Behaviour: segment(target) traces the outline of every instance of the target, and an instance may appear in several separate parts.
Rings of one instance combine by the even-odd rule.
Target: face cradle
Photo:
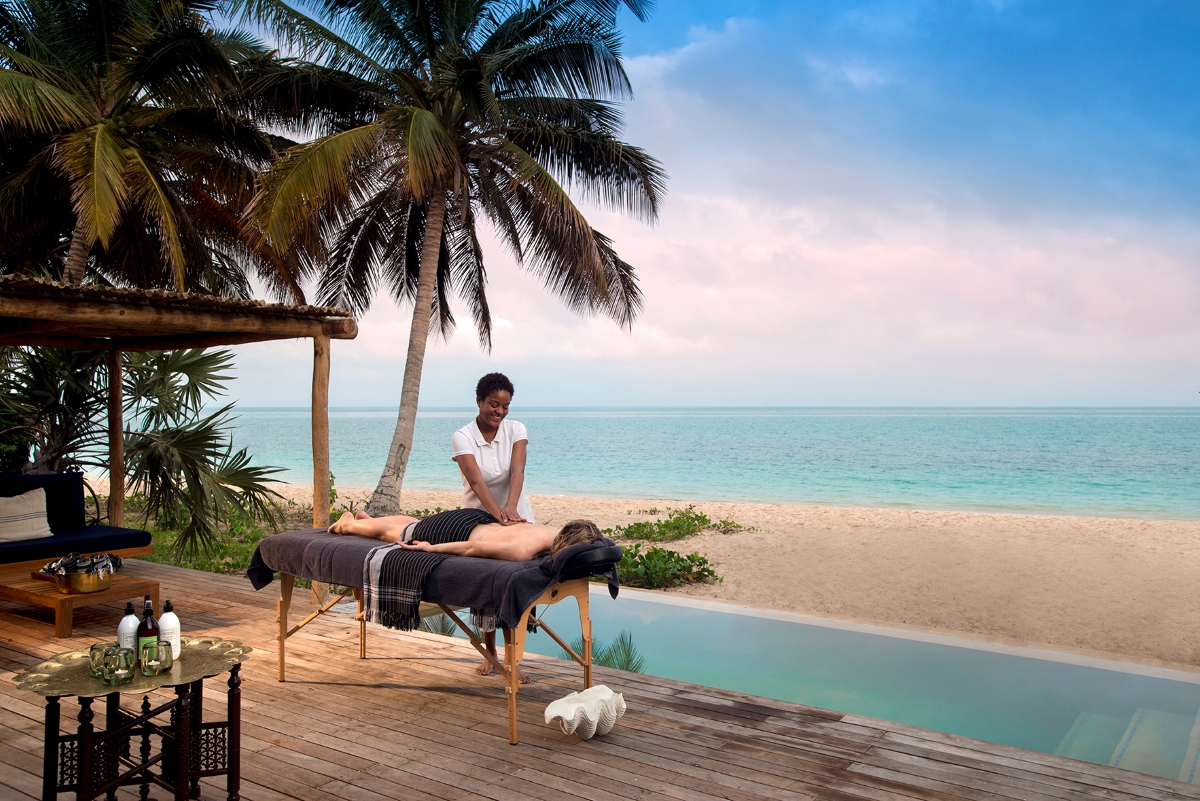
[[[495,390],[482,400],[477,400],[479,411],[478,421],[488,429],[493,430],[497,429],[508,414],[511,401],[511,394],[504,390]]]

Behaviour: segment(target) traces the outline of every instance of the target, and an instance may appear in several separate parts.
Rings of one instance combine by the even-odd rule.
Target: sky
[[[646,307],[629,332],[606,318],[583,318],[567,310],[482,230],[495,330],[491,353],[482,353],[464,312],[454,336],[429,342],[421,391],[422,407],[470,406],[479,375],[502,370],[516,385],[514,406],[1197,406],[1200,397],[1200,3],[1144,0],[962,0],[883,2],[720,2],[660,0],[647,23],[622,14],[626,66],[636,97],[625,105],[626,139],[660,159],[670,177],[660,217],[653,225],[580,203],[591,221],[636,268]],[[330,401],[333,406],[398,406],[411,310],[381,295],[361,321],[357,340],[333,342]],[[239,346],[231,398],[244,406],[307,406],[311,384],[311,342],[297,341]]]

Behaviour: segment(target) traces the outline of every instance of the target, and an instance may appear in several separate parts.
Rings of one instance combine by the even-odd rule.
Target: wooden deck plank
[[[537,680],[518,694],[521,746],[508,745],[506,700],[502,680],[472,674],[479,657],[464,640],[421,633],[402,634],[370,626],[367,661],[357,660],[358,625],[341,612],[323,615],[288,642],[289,682],[274,680],[276,591],[254,592],[244,578],[202,573],[130,559],[126,563],[130,575],[155,579],[182,614],[186,634],[204,632],[240,639],[257,650],[243,669],[243,797],[249,801],[306,801],[329,798],[452,801],[469,798],[586,801],[672,799],[883,801],[962,801],[989,798],[1036,801],[1200,799],[1200,787],[856,716],[598,667],[595,680],[624,693],[630,710],[610,735],[586,742],[543,724],[541,711],[548,702],[580,687],[581,671],[573,662],[529,654],[522,667]],[[6,679],[14,671],[60,651],[112,637],[124,603],[112,602],[80,610],[73,637],[55,641],[49,616],[0,601],[0,675],[0,797],[23,799],[40,795],[42,703]],[[210,681],[205,698],[206,712],[223,717],[224,689]],[[206,797],[223,797],[223,782],[205,779]],[[307,615],[307,594],[297,592],[292,614]],[[74,703],[64,702],[64,727],[72,722]],[[137,793],[122,790],[119,799],[134,799]]]

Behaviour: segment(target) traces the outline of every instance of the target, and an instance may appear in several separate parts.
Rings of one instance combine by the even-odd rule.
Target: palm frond
[[[102,122],[63,138],[62,150],[57,161],[64,172],[71,177],[76,212],[83,222],[85,234],[89,242],[98,242],[106,247],[126,208],[130,192],[124,176],[126,168],[126,150],[110,124]]]
[[[0,69],[0,126],[7,129],[45,133],[54,133],[63,128],[74,128],[86,125],[93,119],[87,108],[80,103],[76,97],[52,84],[32,76],[5,69]]]

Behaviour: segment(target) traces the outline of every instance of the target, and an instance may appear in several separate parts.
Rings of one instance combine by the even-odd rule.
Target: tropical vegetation
[[[243,297],[251,296],[251,275],[277,295],[295,301],[304,299],[287,259],[242,222],[242,213],[257,188],[257,177],[291,141],[269,133],[266,128],[304,120],[294,110],[304,85],[292,68],[243,29],[219,29],[211,22],[218,5],[210,0],[8,0],[0,4],[0,271],[81,282],[84,278],[105,283]]]
[[[643,552],[641,542],[624,547],[624,555],[617,568],[621,583],[629,586],[651,589],[669,588],[680,585],[710,581],[722,582],[723,578],[716,573],[706,556],[696,552],[685,555],[672,550],[653,545]]]
[[[715,522],[704,513],[696,510],[694,504],[681,509],[667,509],[665,520],[641,521],[604,530],[605,534],[617,538],[657,542],[672,541],[695,535],[702,531],[709,530],[721,533],[733,533],[739,531],[752,530],[732,520],[721,519]],[[660,511],[656,508],[652,510],[638,510],[643,513],[658,515]]]
[[[271,491],[264,485],[278,469],[252,465],[245,449],[233,450],[229,405],[210,412],[204,406],[222,396],[233,358],[231,351],[191,350],[123,354],[125,433],[125,468],[132,493],[142,496],[143,522],[180,530],[174,547],[185,552],[212,548],[218,527],[236,517],[272,520]],[[10,466],[25,472],[93,471],[107,468],[107,406],[109,373],[106,354],[54,348],[1,348],[0,353],[0,408],[10,425],[0,436],[17,455]]]
[[[486,218],[514,258],[577,312],[607,314],[624,327],[631,324],[642,304],[633,268],[619,258],[610,240],[590,225],[568,193],[653,221],[664,190],[664,175],[656,160],[620,139],[621,113],[613,102],[631,94],[621,60],[615,15],[622,4],[644,19],[648,4],[640,0],[547,0],[532,3],[444,0],[326,0],[320,6],[323,20],[342,37],[337,59],[349,75],[362,79],[362,104],[374,104],[376,114],[362,126],[332,128],[312,141],[289,149],[272,167],[251,207],[250,218],[276,248],[293,247],[318,284],[318,300],[363,312],[380,289],[413,306],[400,408],[388,460],[368,512],[396,512],[410,449],[425,351],[431,327],[447,335],[455,324],[449,301],[456,294],[468,309],[483,348],[490,347],[492,325],[478,221]]]

